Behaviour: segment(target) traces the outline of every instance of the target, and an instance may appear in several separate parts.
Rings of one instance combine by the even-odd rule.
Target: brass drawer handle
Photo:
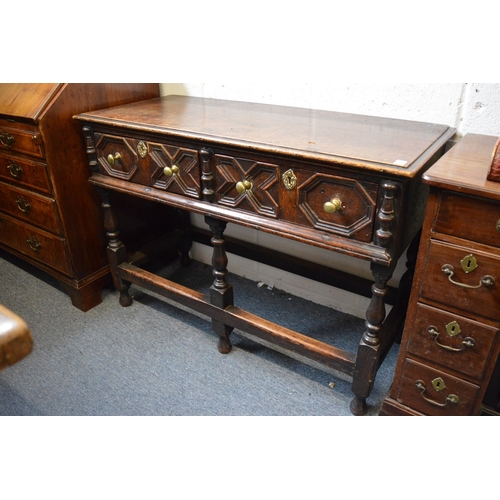
[[[500,218],[496,223],[496,229],[500,234]]]
[[[122,159],[120,153],[116,153],[113,155],[114,154],[110,154],[107,156],[107,160],[110,165],[114,165],[116,163],[121,161]]]
[[[20,178],[23,171],[22,169],[17,163],[13,162],[9,162],[9,163],[7,167],[10,173],[14,178],[18,179]]]
[[[459,398],[457,395],[453,394],[448,395],[445,403],[440,403],[429,398],[424,395],[425,391],[426,391],[426,387],[425,383],[421,380],[417,380],[415,384],[417,388],[421,391],[421,395],[423,399],[434,406],[443,407],[447,406],[448,403],[453,404],[459,404]]]
[[[334,213],[342,209],[342,203],[340,199],[336,198],[335,198],[330,201],[326,202],[323,207],[324,211],[329,214]]]
[[[11,147],[11,146],[15,141],[15,137],[10,134],[6,133],[8,132],[2,131],[4,132],[0,133],[0,141],[3,146],[7,147]]]
[[[28,213],[31,209],[32,207],[29,201],[24,199],[24,198],[21,197],[16,200],[16,203],[20,211],[21,211],[24,213]]]
[[[486,287],[491,287],[495,285],[495,280],[493,276],[487,275],[483,277],[478,285],[470,285],[458,282],[453,280],[452,278],[454,274],[454,267],[448,264],[442,265],[442,272],[447,275],[450,282],[456,285],[464,288],[473,289],[477,289],[484,285]]]
[[[163,172],[166,177],[170,177],[173,175],[178,174],[180,170],[178,166],[176,165],[172,165],[172,167],[165,167],[163,170]]]
[[[27,242],[31,249],[36,252],[40,250],[42,247],[41,243],[37,239],[36,237],[29,237],[27,240]]]
[[[241,181],[236,184],[236,190],[237,190],[239,194],[243,194],[247,191],[251,190],[252,188],[252,184],[250,181],[246,180],[242,181]]]
[[[434,342],[440,347],[446,350],[454,352],[459,352],[463,351],[466,347],[471,348],[475,347],[475,341],[472,337],[467,337],[462,341],[462,345],[460,348],[456,348],[445,345],[438,342],[438,338],[440,334],[439,330],[434,326],[429,326],[428,331],[429,334],[434,337]]]

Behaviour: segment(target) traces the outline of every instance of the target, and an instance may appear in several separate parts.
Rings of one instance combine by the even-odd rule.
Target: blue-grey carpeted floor
[[[93,415],[236,416],[315,416],[349,416],[350,382],[311,367],[241,336],[235,331],[232,335],[234,350],[228,355],[221,355],[216,348],[217,340],[209,321],[132,287],[135,303],[127,309],[119,306],[117,293],[110,289],[103,290],[103,303],[85,313],[75,308],[53,278],[0,250],[0,302],[24,318],[31,327],[35,341],[34,350],[26,359],[0,372],[0,415],[88,416]],[[234,286],[236,304],[303,333],[329,339],[335,345],[355,352],[363,326],[363,320],[339,313],[277,290],[271,290],[236,276],[228,276]],[[397,353],[395,345],[381,367],[369,403],[368,415],[376,415],[392,380]],[[212,280],[210,268],[195,262],[188,272],[175,266],[164,269],[163,274],[206,292]]]

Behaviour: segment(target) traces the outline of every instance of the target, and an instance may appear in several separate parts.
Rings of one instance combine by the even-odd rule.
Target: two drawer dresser
[[[479,135],[467,135],[425,174],[422,179],[431,189],[421,240],[406,323],[392,387],[382,406],[381,415],[438,415],[460,416],[497,413],[499,409],[500,379],[498,368],[500,313],[500,183],[487,180],[496,141],[495,137]]]
[[[99,199],[87,180],[90,174],[80,129],[72,118],[76,113],[152,98],[159,95],[159,84],[0,84],[0,247],[54,276],[69,295],[73,304],[85,311],[101,302],[101,287],[109,278],[109,267],[106,256],[106,240],[102,228]]]
[[[105,227],[109,237],[108,253],[115,284],[120,293],[120,303],[126,307],[133,301],[127,290],[131,283],[179,303],[211,318],[213,328],[219,339],[218,350],[225,354],[231,350],[230,334],[234,328],[290,355],[325,369],[348,375],[353,380],[351,409],[354,414],[364,415],[377,370],[400,327],[406,308],[404,301],[393,309],[386,319],[385,302],[389,282],[399,258],[421,227],[427,193],[420,177],[443,153],[454,131],[447,126],[287,107],[180,96],[167,96],[149,101],[79,115],[86,143],[92,174],[90,180],[102,197]],[[234,305],[233,290],[228,278],[224,231],[228,222],[369,261],[374,279],[372,297],[367,312],[366,331],[360,332],[357,353],[336,348],[333,341],[325,342],[269,321]],[[213,247],[213,285],[206,295],[146,270],[134,260],[137,255],[143,260],[147,250],[132,254],[123,243],[115,212],[120,207],[110,198],[114,192],[164,205],[183,213],[201,214],[205,217]],[[187,241],[181,256],[187,264],[189,245]]]

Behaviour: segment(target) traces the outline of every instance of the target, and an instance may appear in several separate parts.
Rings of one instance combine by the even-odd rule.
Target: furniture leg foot
[[[218,346],[218,351],[222,354],[226,354],[230,353],[232,349],[232,345],[229,339],[229,338],[220,337],[219,339]]]
[[[352,400],[350,404],[350,410],[353,415],[357,416],[361,416],[365,415],[367,411],[366,398],[355,396]]]
[[[132,298],[130,295],[127,286],[127,288],[120,290],[120,293],[119,302],[122,307],[127,307],[131,305],[133,301],[132,302]]]

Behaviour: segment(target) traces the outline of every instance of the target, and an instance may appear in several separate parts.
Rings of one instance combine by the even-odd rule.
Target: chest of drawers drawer
[[[439,210],[434,229],[436,232],[499,248],[500,246],[500,203],[471,196],[466,196],[449,192],[443,192],[441,196]]]
[[[8,120],[0,120],[0,151],[5,150],[33,156],[40,158],[44,158],[44,153],[40,131],[36,125],[27,124]]]
[[[56,234],[60,234],[60,226],[57,208],[57,205],[54,199],[34,193],[30,191],[14,187],[0,182],[0,210],[19,219]]]
[[[427,267],[420,292],[422,297],[452,308],[457,308],[470,314],[498,320],[498,315],[500,300],[500,256],[496,256],[486,252],[449,244],[445,244],[437,241],[431,241],[427,261]]]
[[[407,349],[410,354],[435,363],[448,370],[462,373],[479,380],[484,376],[485,368],[492,354],[498,334],[498,329],[456,314],[418,303],[417,307],[416,318],[412,327]]]
[[[427,415],[436,416],[446,415],[451,416],[461,416],[471,414],[476,403],[479,391],[479,386],[434,368],[426,364],[422,364],[408,358],[404,364],[400,388],[396,398],[399,402]]]
[[[4,180],[17,185],[28,189],[32,189],[45,194],[51,194],[51,186],[46,164],[44,163],[24,158],[20,156],[0,154],[0,180]]]
[[[72,271],[71,265],[68,259],[66,244],[64,239],[8,216],[0,213],[0,242],[5,244],[26,256],[45,265],[52,267],[63,273],[70,275]]]

